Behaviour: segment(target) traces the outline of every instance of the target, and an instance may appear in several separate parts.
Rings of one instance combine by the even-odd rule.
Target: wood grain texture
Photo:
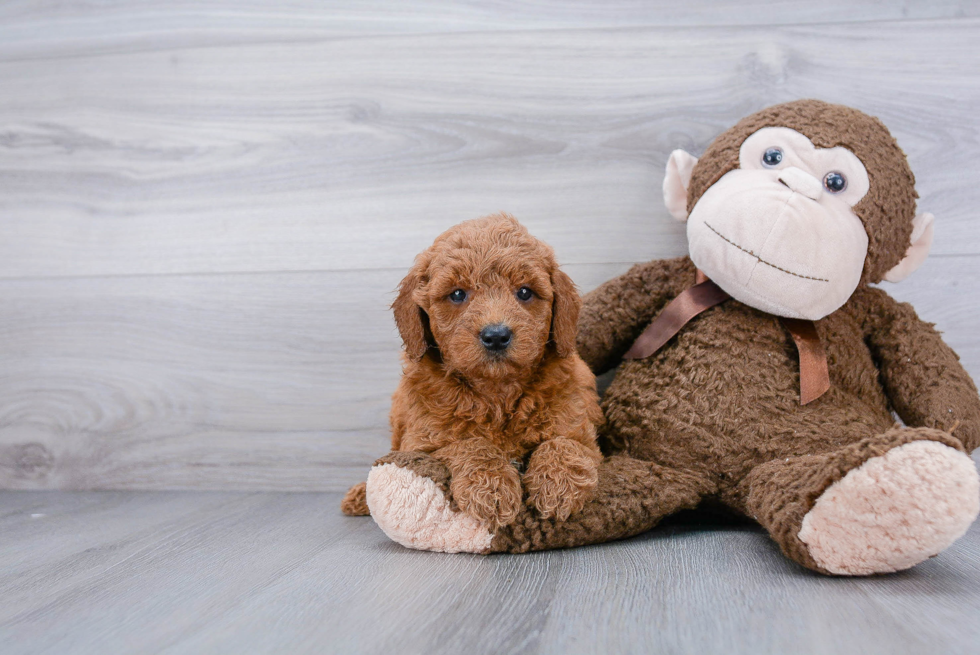
[[[399,374],[398,340],[386,305],[413,256],[451,223],[498,210],[510,210],[554,248],[585,291],[640,261],[684,253],[684,227],[666,216],[659,188],[666,155],[677,146],[699,153],[718,133],[749,112],[778,101],[810,95],[854,105],[881,116],[906,148],[919,181],[922,208],[938,215],[934,259],[894,293],[937,322],[974,376],[980,375],[979,314],[967,295],[980,281],[980,240],[973,209],[980,205],[980,77],[980,5],[968,2],[744,2],[517,2],[317,3],[308,0],[60,3],[16,1],[0,5],[0,454],[0,488],[341,490],[362,478],[370,461],[387,450],[387,406]]]
[[[12,281],[0,293],[4,373],[0,384],[0,485],[10,487],[74,488],[213,488],[336,489],[356,480],[368,462],[388,451],[387,409],[399,372],[399,343],[386,303],[400,273],[365,273],[253,275]]]
[[[909,154],[925,209],[938,215],[935,256],[905,283],[885,287],[938,325],[974,377],[980,377],[979,289],[980,123],[980,4],[965,1],[667,2],[576,0],[402,3],[229,0],[70,3],[14,0],[0,10],[0,489],[345,490],[387,447],[387,406],[399,374],[399,342],[386,304],[413,256],[446,226],[504,208],[549,242],[584,291],[626,270],[631,263],[685,252],[684,228],[667,217],[659,190],[665,157],[676,146],[698,153],[722,130],[755,108],[812,95],[856,106],[882,117]],[[63,492],[0,492],[0,653],[457,653],[716,652],[873,653],[975,652],[980,641],[980,528],[911,572],[861,581],[818,577],[788,562],[756,527],[678,521],[628,542],[520,556],[450,556],[404,550],[386,539],[370,520],[340,517],[337,493]]]
[[[980,528],[975,527],[949,550],[905,573],[866,579],[827,578],[805,571],[783,558],[773,543],[754,526],[676,520],[635,539],[586,548],[523,555],[469,556],[408,551],[387,540],[370,519],[339,516],[339,494],[69,493],[0,492],[0,650],[7,655],[26,653],[72,654],[117,652],[192,653],[636,653],[958,653],[974,652],[980,636],[975,616],[980,607]]]
[[[147,0],[138,1],[110,0],[93,5],[19,0],[0,5],[0,59],[59,57],[195,46],[205,43],[209,46],[354,38],[366,36],[528,30],[631,28],[642,26],[764,25],[830,23],[973,17],[980,15],[980,7],[967,0],[917,0],[894,2],[875,0],[826,0],[818,4],[804,0],[744,0],[736,4],[714,0],[692,0],[682,3],[665,0],[577,0],[573,2],[549,1],[529,3],[514,0],[470,1],[429,0],[393,3],[380,0],[323,3],[310,0],[281,0],[274,3],[262,0],[204,0],[199,2]]]
[[[978,127],[980,48],[977,43],[980,18],[827,25],[524,31],[258,43],[209,47],[207,41],[154,51],[0,62],[0,267],[0,278],[351,269],[403,267],[435,234],[459,220],[503,209],[515,212],[570,263],[632,262],[684,251],[684,229],[667,217],[659,190],[667,154],[679,146],[699,154],[714,137],[745,114],[775,102],[809,96],[856,106],[883,118],[907,151],[920,183],[921,206],[939,216],[935,249],[938,254],[980,254],[974,207],[980,206]]]
[[[341,272],[12,280],[0,281],[0,351],[3,368],[0,386],[0,487],[27,489],[245,489],[341,491],[364,477],[371,462],[388,451],[388,407],[400,373],[400,342],[387,306],[402,274],[400,270]],[[935,257],[905,283],[884,287],[899,299],[911,301],[925,320],[936,322],[974,377],[980,379],[980,346],[975,329],[977,309],[963,291],[980,287],[980,273],[974,257]],[[628,264],[566,266],[575,281],[586,291],[627,269]]]

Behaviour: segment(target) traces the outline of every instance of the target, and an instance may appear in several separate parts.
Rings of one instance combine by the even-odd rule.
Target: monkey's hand
[[[634,266],[624,274],[606,282],[584,296],[579,321],[577,348],[580,355],[594,373],[601,374],[618,365],[623,355],[652,320],[670,301],[695,282],[695,266],[687,256],[668,260],[657,260]]]
[[[949,433],[961,441],[969,453],[980,445],[980,396],[975,385],[960,363],[957,355],[942,339],[933,326],[920,320],[910,305],[897,302],[880,289],[863,288],[855,293],[856,305],[864,314],[866,338],[879,367],[884,388],[896,412],[908,426],[936,428]]]

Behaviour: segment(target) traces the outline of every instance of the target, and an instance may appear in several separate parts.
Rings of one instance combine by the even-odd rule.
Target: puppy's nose
[[[510,328],[504,324],[488,325],[482,329],[479,336],[482,344],[488,350],[492,352],[501,352],[507,349],[511,342],[512,336],[512,332]]]

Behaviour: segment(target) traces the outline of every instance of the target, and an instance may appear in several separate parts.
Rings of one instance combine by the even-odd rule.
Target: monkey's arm
[[[980,446],[980,396],[975,385],[960,363],[957,354],[944,342],[933,326],[920,320],[910,304],[897,302],[880,289],[866,288],[855,293],[863,295],[859,300],[863,307],[865,337],[880,370],[882,383],[895,411],[907,425],[914,427],[929,427],[952,432],[970,452]]]
[[[687,256],[674,259],[652,261],[634,266],[623,275],[608,281],[584,296],[580,315],[577,342],[578,352],[594,373],[600,374],[615,367],[635,340],[668,302],[694,283],[695,267]]]

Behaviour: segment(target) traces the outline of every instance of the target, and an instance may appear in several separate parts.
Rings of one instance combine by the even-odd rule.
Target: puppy
[[[394,395],[391,412],[392,450],[426,451],[444,463],[452,475],[450,493],[459,509],[486,523],[492,530],[515,520],[523,501],[520,466],[528,501],[542,517],[564,519],[584,506],[596,487],[601,456],[596,440],[596,427],[602,420],[594,376],[577,354],[575,342],[580,299],[570,278],[557,267],[552,248],[534,238],[512,216],[500,214],[463,222],[440,235],[431,247],[419,255],[401,285],[392,309],[405,347],[402,380]],[[341,506],[348,515],[368,515],[364,482],[349,490]]]

